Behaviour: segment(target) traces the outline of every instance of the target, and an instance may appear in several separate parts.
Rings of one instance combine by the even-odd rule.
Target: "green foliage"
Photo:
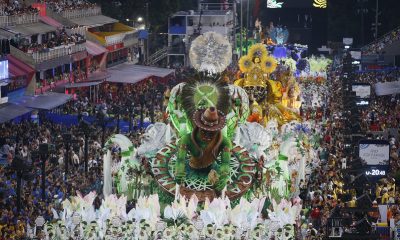
[[[270,190],[270,194],[271,198],[275,200],[275,202],[280,203],[282,198],[284,197],[279,194],[279,190],[276,188],[271,188]]]
[[[181,213],[179,213],[176,220],[170,218],[168,219],[164,219],[164,221],[167,225],[168,227],[173,226],[179,226],[183,224],[185,224],[185,225],[189,223],[189,220],[186,215],[185,215]]]
[[[169,193],[165,191],[164,191],[159,187],[158,187],[153,190],[155,190],[154,192],[158,194],[159,198],[159,201],[161,205],[171,204],[174,200],[174,196],[173,196]]]

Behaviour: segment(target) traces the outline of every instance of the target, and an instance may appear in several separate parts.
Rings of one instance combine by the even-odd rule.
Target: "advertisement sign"
[[[352,87],[352,91],[356,92],[356,96],[359,98],[365,99],[369,99],[371,95],[371,86],[368,84],[353,84]]]
[[[328,0],[267,0],[267,8],[302,8],[306,9],[309,8],[313,8],[326,9],[328,6]]]
[[[371,143],[360,143],[360,148],[359,157],[366,162],[367,165],[387,165],[389,162],[389,144]]]
[[[382,140],[374,140],[369,139],[365,140],[361,140],[359,143],[359,156],[361,160],[365,163],[367,167],[366,166],[365,174],[370,177],[381,177],[386,176],[389,169],[390,151],[390,145],[388,141]]]
[[[374,85],[375,90],[375,94],[378,96],[380,96],[396,94],[400,93],[400,81],[395,81],[391,82],[379,82]]]

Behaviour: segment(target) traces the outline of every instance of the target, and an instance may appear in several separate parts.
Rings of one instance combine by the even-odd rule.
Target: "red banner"
[[[107,46],[107,50],[111,52],[119,49],[124,48],[124,44],[122,43],[117,43],[119,44],[115,44],[113,45]]]
[[[32,6],[34,8],[38,9],[39,11],[39,15],[42,16],[46,16],[46,4],[37,3],[33,3]]]

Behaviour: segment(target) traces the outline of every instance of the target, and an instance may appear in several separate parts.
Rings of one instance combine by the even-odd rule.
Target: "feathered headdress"
[[[215,107],[226,115],[228,112],[231,104],[230,99],[229,92],[229,88],[225,81],[221,77],[221,75],[217,75],[211,76],[205,74],[199,73],[192,78],[182,89],[182,104],[184,109],[188,116],[192,116],[197,109],[211,107]]]

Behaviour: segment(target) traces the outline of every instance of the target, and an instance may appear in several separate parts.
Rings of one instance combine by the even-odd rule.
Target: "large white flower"
[[[217,227],[221,227],[226,223],[228,222],[228,212],[227,212],[230,207],[230,202],[228,198],[214,198],[214,200],[210,203],[208,199],[206,199],[204,208],[205,209],[200,212],[200,217],[202,221],[203,221],[205,225],[211,224],[216,226]]]
[[[196,211],[198,203],[198,199],[196,195],[192,195],[192,196],[189,201],[186,201],[185,197],[184,196],[180,196],[179,200],[180,201],[176,200],[171,204],[173,205],[168,205],[164,210],[164,217],[168,219],[172,219],[175,220],[180,216],[186,216],[190,221],[196,215]]]
[[[260,198],[262,199],[255,198],[252,202],[248,202],[245,198],[242,197],[239,204],[229,212],[229,219],[232,224],[237,227],[243,227],[247,228],[252,229],[257,225],[257,221],[261,216],[261,212],[263,208],[265,200],[265,198]]]
[[[273,211],[269,210],[266,211],[268,211],[268,215],[271,220],[279,223],[280,227],[282,228],[286,225],[290,225],[295,224],[296,219],[299,215],[302,207],[300,203],[298,202],[292,205],[292,203],[284,199],[281,200],[280,204],[277,204],[274,199],[272,199]]]
[[[231,62],[232,58],[232,49],[231,45],[227,39],[219,33],[213,32],[206,32],[198,37],[192,42],[189,54],[191,64],[195,69],[199,71],[208,72],[214,74],[223,72],[228,66]]]
[[[116,216],[126,218],[126,208],[127,198],[126,196],[122,196],[119,198],[115,195],[108,195],[110,196],[106,196],[104,200],[103,199],[101,208],[106,209],[106,208],[110,209],[110,217],[112,217]]]
[[[146,222],[150,224],[150,226],[154,231],[157,221],[159,220],[160,212],[160,206],[158,196],[156,193],[155,195],[151,195],[148,197],[139,197],[138,202],[137,200],[136,208],[132,209],[127,215],[127,219],[131,220],[134,219],[138,222],[142,220],[146,220]]]

